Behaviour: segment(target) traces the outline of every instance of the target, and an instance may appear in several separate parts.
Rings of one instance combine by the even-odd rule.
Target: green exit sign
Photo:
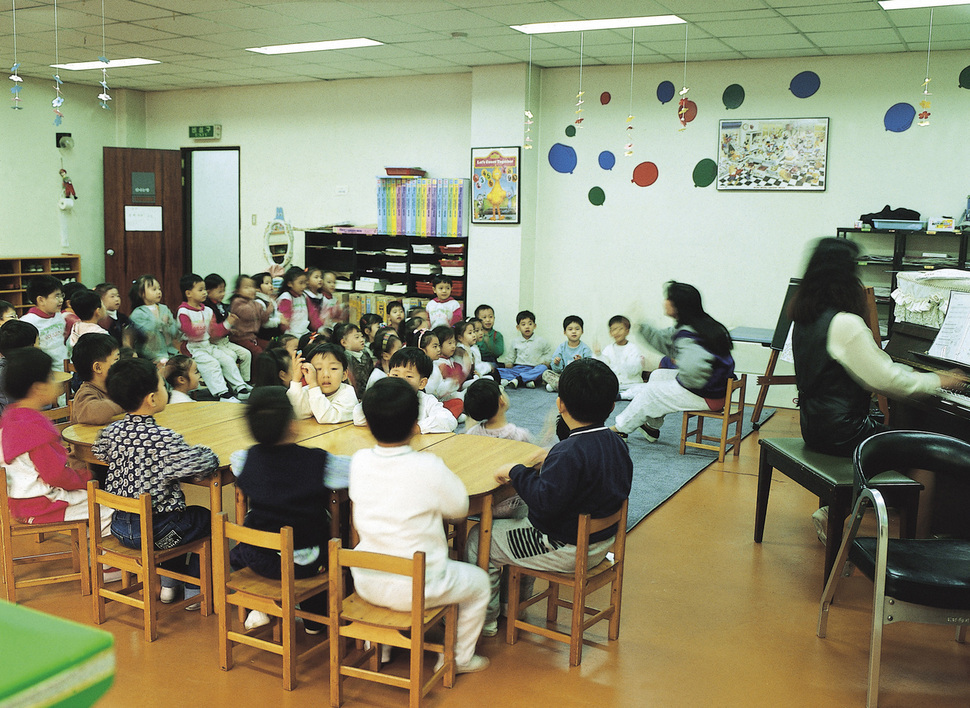
[[[202,125],[200,126],[189,126],[188,130],[189,138],[192,139],[221,139],[222,133],[222,125]]]

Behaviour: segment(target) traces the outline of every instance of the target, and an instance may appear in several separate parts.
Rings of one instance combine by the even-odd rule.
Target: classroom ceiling
[[[512,24],[676,13],[688,22],[688,60],[702,61],[927,51],[930,10],[882,10],[875,0],[450,0],[102,0],[58,0],[56,32],[53,0],[9,0],[0,12],[0,67],[7,70],[14,62],[14,10],[15,6],[17,58],[22,77],[51,77],[56,50],[59,63],[97,60],[102,53],[102,3],[104,10],[105,55],[110,59],[137,57],[159,60],[161,64],[129,68],[109,67],[109,86],[147,91],[465,72],[477,66],[528,62],[530,55],[530,37],[508,27]],[[637,64],[679,62],[684,60],[684,25],[637,29],[635,55]],[[585,31],[582,56],[584,66],[630,64],[631,30]],[[933,18],[932,50],[970,50],[970,6],[936,7]],[[538,68],[580,65],[579,33],[533,35],[532,62]],[[384,42],[383,46],[285,55],[267,56],[245,51],[250,46],[364,37]],[[64,81],[97,84],[101,70],[59,71]]]

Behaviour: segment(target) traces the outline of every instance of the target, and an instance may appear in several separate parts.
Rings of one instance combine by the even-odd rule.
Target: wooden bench
[[[853,498],[853,459],[819,453],[807,448],[801,437],[795,438],[771,438],[758,440],[761,446],[754,537],[756,543],[762,542],[773,469],[776,469],[817,496],[821,506],[829,506],[829,512],[826,533],[825,565],[822,580],[824,585],[842,542],[844,523],[851,510]],[[876,486],[887,498],[887,502],[901,512],[901,536],[909,538],[914,537],[919,493],[923,486],[901,473],[890,472],[879,476]]]

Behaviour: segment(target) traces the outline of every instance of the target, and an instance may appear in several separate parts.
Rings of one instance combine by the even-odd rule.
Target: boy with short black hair
[[[631,324],[629,319],[622,315],[617,315],[610,318],[608,323],[610,336],[613,340],[612,344],[607,345],[597,357],[606,363],[617,376],[619,383],[619,398],[625,400],[631,400],[637,392],[645,385],[642,376],[643,371],[647,365],[646,356],[642,349],[634,342],[629,339]]]
[[[499,483],[510,482],[530,510],[526,519],[500,519],[493,522],[489,566],[492,593],[483,633],[487,636],[496,634],[499,609],[499,590],[502,568],[508,564],[567,573],[575,567],[578,517],[586,512],[597,518],[616,513],[631,491],[633,466],[626,443],[604,425],[615,404],[618,387],[616,376],[604,363],[594,359],[582,359],[566,367],[560,379],[557,407],[571,434],[551,449],[536,456],[533,465],[510,465],[500,468],[494,476]],[[604,559],[616,530],[612,527],[591,536],[588,561],[590,569]],[[473,528],[466,547],[468,559],[478,558],[479,532]]]
[[[490,305],[482,304],[475,309],[475,316],[481,319],[484,334],[478,344],[483,361],[496,363],[503,358],[505,351],[504,339],[501,333],[494,328],[495,316],[494,310]]]
[[[437,398],[423,391],[432,373],[434,365],[426,353],[418,347],[403,347],[392,355],[389,364],[389,378],[404,378],[417,393],[419,404],[418,423],[421,434],[453,432],[457,426],[457,419],[443,405]],[[353,411],[354,424],[360,426],[368,424],[362,404],[358,404]]]
[[[502,385],[517,388],[520,383],[525,383],[527,388],[535,388],[536,382],[548,368],[551,362],[552,348],[545,339],[534,333],[537,328],[535,314],[528,310],[522,310],[516,316],[518,335],[513,339],[505,357],[506,367],[499,370],[502,380]]]
[[[302,390],[305,394],[297,415],[303,415],[308,410],[320,424],[328,424],[351,421],[358,399],[353,386],[347,383],[347,356],[341,345],[326,342],[309,347],[309,352],[305,350],[304,377],[308,384]]]
[[[452,279],[448,276],[438,274],[432,278],[432,285],[436,296],[428,303],[427,312],[430,322],[429,327],[433,328],[444,325],[452,327],[464,318],[460,302],[451,297],[452,285]]]
[[[238,316],[230,311],[229,306],[224,302],[226,290],[226,281],[219,274],[211,273],[204,278],[204,284],[207,296],[203,304],[213,311],[215,323],[223,326],[226,330],[226,334],[222,336],[210,336],[210,341],[213,346],[221,348],[234,356],[240,375],[244,381],[249,381],[251,377],[252,352],[248,349],[231,341],[229,337],[231,332],[238,321]]]
[[[415,388],[404,381],[389,377],[378,381],[365,393],[362,405],[367,422],[378,443],[375,448],[355,452],[350,465],[349,495],[354,507],[354,524],[359,536],[358,550],[409,558],[417,551],[425,552],[425,598],[428,606],[458,603],[457,636],[455,651],[456,673],[483,671],[489,664],[488,659],[475,654],[475,646],[481,633],[489,591],[487,575],[473,564],[450,560],[442,520],[463,518],[468,513],[468,494],[462,481],[434,454],[412,450],[408,443],[418,431],[419,404]],[[408,578],[366,569],[352,568],[356,593],[369,602],[399,611],[411,610],[411,582]],[[441,656],[437,668],[444,663]]]
[[[211,513],[204,507],[187,505],[179,482],[184,479],[200,479],[213,476],[219,468],[219,459],[210,448],[202,445],[189,446],[180,434],[158,425],[153,416],[165,409],[169,397],[164,380],[155,365],[147,359],[134,358],[117,362],[108,372],[106,387],[111,399],[126,411],[124,418],[109,425],[100,432],[92,449],[93,455],[108,465],[105,491],[133,499],[146,492],[152,496],[154,545],[158,550],[163,550],[209,536],[211,529]],[[126,547],[136,549],[141,547],[142,540],[138,515],[119,511],[114,517],[110,531]],[[180,581],[163,577],[160,598],[164,604],[175,601]],[[185,573],[186,558],[180,557],[165,562],[164,568]],[[188,574],[199,577],[199,562],[196,554],[190,554]],[[198,587],[186,585],[186,598],[198,594]],[[185,609],[199,609],[197,603]]]
[[[7,391],[13,402],[0,418],[0,463],[5,467],[8,489],[8,504],[14,518],[29,524],[79,520],[88,518],[86,486],[92,475],[85,469],[74,469],[69,465],[67,452],[61,443],[60,433],[40,411],[51,406],[59,393],[53,381],[51,357],[38,348],[26,345],[5,354],[8,378]],[[100,523],[102,535],[108,535],[112,517],[110,509],[103,509]]]
[[[98,324],[118,341],[119,345],[130,345],[133,340],[132,324],[130,318],[120,310],[121,304],[121,297],[119,289],[115,284],[107,282],[96,285],[93,291],[100,296],[105,312],[105,316]]]
[[[72,307],[78,319],[72,327],[68,340],[70,347],[75,346],[81,336],[89,333],[108,334],[107,330],[103,329],[98,323],[103,318],[104,314],[101,298],[94,291],[85,289],[74,293],[72,297]]]
[[[73,401],[71,422],[94,425],[105,425],[115,416],[123,412],[122,408],[109,397],[106,383],[109,369],[119,358],[119,346],[116,340],[108,334],[84,334],[77,342],[72,353],[72,361],[78,376],[82,382]]]
[[[14,399],[9,396],[5,387],[7,356],[12,351],[25,347],[38,347],[38,330],[34,325],[24,321],[15,319],[3,323],[0,327],[0,415]]]
[[[568,364],[583,358],[591,358],[593,354],[592,350],[580,340],[583,334],[584,326],[582,318],[576,315],[568,315],[563,322],[563,328],[566,339],[557,349],[554,353],[550,369],[542,373],[542,379],[546,384],[547,391],[554,392],[558,389],[558,382],[562,372]]]
[[[55,276],[43,275],[31,279],[26,290],[27,299],[34,305],[20,320],[33,324],[38,329],[39,347],[51,357],[55,371],[64,371],[64,361],[68,356],[66,323],[61,308],[63,301],[62,283]]]

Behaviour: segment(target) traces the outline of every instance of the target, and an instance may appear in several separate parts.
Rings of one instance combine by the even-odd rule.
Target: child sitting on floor
[[[112,283],[105,282],[95,286],[94,291],[100,296],[105,314],[99,325],[118,341],[119,345],[131,345],[133,335],[131,319],[120,310],[121,304],[121,296],[117,286]]]
[[[106,386],[109,369],[119,358],[119,346],[117,341],[108,334],[90,333],[81,337],[74,348],[72,358],[75,370],[82,383],[74,397],[71,415],[71,424],[77,423],[93,425],[104,425],[110,422],[113,417],[122,413],[121,407],[110,399]]]
[[[41,412],[56,402],[58,390],[53,381],[51,357],[38,348],[27,346],[6,353],[7,392],[14,402],[6,408],[0,420],[0,461],[5,467],[8,490],[8,504],[12,516],[23,523],[37,524],[88,519],[86,484],[92,475],[85,469],[74,469],[68,465],[68,453],[61,443],[60,433]],[[102,509],[102,518],[92,526],[99,523],[102,536],[110,533],[112,514],[110,509]]]
[[[105,491],[133,499],[146,492],[151,494],[154,543],[157,549],[162,550],[210,536],[211,514],[207,507],[187,506],[179,482],[184,479],[200,479],[216,475],[220,462],[211,449],[203,445],[189,446],[180,434],[158,425],[153,416],[166,408],[168,397],[165,382],[153,363],[145,359],[136,358],[119,361],[111,368],[107,380],[107,390],[113,401],[127,411],[124,418],[109,425],[100,432],[92,450],[93,455],[108,464]],[[112,521],[111,532],[125,547],[139,549],[142,542],[139,515],[119,511]],[[184,556],[166,561],[162,567],[177,572],[185,572],[199,578],[199,560],[196,554],[187,562]],[[161,602],[175,602],[180,581],[162,576]],[[185,598],[199,594],[198,586],[185,586]],[[193,611],[200,606],[196,603],[185,608]]]
[[[507,465],[496,471],[495,478],[500,484],[510,482],[530,510],[526,519],[497,519],[493,525],[489,556],[489,574],[492,592],[483,633],[487,636],[496,634],[500,607],[499,590],[502,568],[507,564],[570,573],[576,565],[576,537],[579,514],[589,513],[595,518],[608,516],[616,512],[629,495],[632,483],[633,465],[626,443],[604,425],[614,406],[618,388],[617,378],[604,363],[594,359],[582,359],[566,367],[560,379],[557,407],[571,434],[551,449],[538,455],[531,465]],[[616,530],[611,527],[591,536],[588,559],[590,568],[603,561]],[[468,536],[467,559],[477,559],[480,534],[475,527]]]
[[[418,424],[421,434],[453,432],[457,426],[457,420],[435,397],[423,391],[434,368],[432,362],[425,352],[416,347],[404,347],[395,352],[390,358],[390,367],[389,378],[404,378],[418,394],[419,404]],[[353,415],[354,424],[360,426],[367,425],[363,407],[360,403],[354,410]]]
[[[494,328],[495,316],[494,309],[485,303],[477,307],[474,315],[482,321],[483,334],[478,345],[481,352],[483,361],[496,363],[504,357],[505,350],[504,339],[501,333]]]
[[[597,357],[606,363],[617,376],[619,383],[619,398],[625,400],[631,400],[644,385],[642,374],[647,363],[644,352],[636,343],[629,340],[631,325],[630,320],[624,316],[618,315],[609,319],[609,333],[614,342],[605,347]]]
[[[305,404],[319,424],[352,421],[355,407],[358,402],[354,387],[347,383],[347,356],[341,346],[330,343],[324,343],[312,347],[307,354],[308,363],[303,366],[307,386],[303,388]],[[298,415],[303,410],[302,403],[300,407],[295,406]]]
[[[507,368],[500,369],[502,384],[517,388],[520,382],[525,383],[527,388],[535,388],[536,382],[548,368],[552,358],[552,348],[541,336],[535,334],[536,326],[535,316],[531,311],[523,310],[518,313],[516,317],[518,336],[513,339],[505,357]]]
[[[239,316],[231,312],[229,306],[224,301],[226,289],[226,282],[219,274],[211,273],[205,277],[204,282],[206,297],[203,304],[213,312],[213,323],[225,327],[226,333],[220,336],[210,332],[210,340],[211,344],[233,355],[243,381],[249,381],[251,377],[252,352],[246,347],[231,340],[239,321]]]
[[[448,326],[452,327],[463,319],[461,303],[455,299],[451,297],[452,285],[452,280],[449,276],[437,275],[432,278],[432,285],[436,296],[428,303],[427,310],[430,320],[430,327]]]
[[[266,342],[259,339],[258,334],[262,328],[269,321],[270,311],[256,299],[256,287],[254,279],[245,274],[240,274],[237,278],[233,295],[230,299],[229,307],[232,314],[236,316],[237,320],[230,333],[229,337],[231,342],[248,350],[253,359],[264,351]]]
[[[179,337],[179,327],[169,308],[161,303],[162,293],[160,282],[153,276],[146,273],[135,280],[129,293],[133,308],[131,315],[131,320],[137,334],[135,347],[139,356],[164,363],[169,358],[178,353],[177,344]]]
[[[350,458],[336,456],[319,449],[304,447],[295,443],[294,412],[285,390],[277,386],[256,388],[247,403],[246,417],[250,431],[257,444],[249,449],[236,482],[237,487],[247,495],[249,506],[244,525],[249,528],[276,533],[285,525],[293,528],[294,574],[297,579],[314,577],[327,569],[326,545],[330,533],[327,521],[332,489],[347,488]],[[240,543],[229,553],[233,569],[249,567],[258,575],[273,579],[281,578],[280,553]],[[302,602],[301,610],[327,616],[327,596],[325,591]],[[249,613],[244,626],[249,629],[268,624],[270,617],[255,609]],[[326,626],[309,620],[303,620],[307,634],[319,634]]]
[[[359,328],[365,340],[365,346],[369,353],[373,356],[373,350],[372,346],[375,334],[377,330],[384,326],[383,320],[380,315],[373,313],[366,313],[359,319]]]
[[[74,311],[78,318],[71,330],[68,340],[69,347],[73,348],[77,343],[80,337],[88,333],[103,334],[110,334],[107,330],[101,327],[99,323],[103,318],[105,314],[100,296],[92,290],[84,290],[74,293],[72,302]]]
[[[393,328],[385,327],[378,330],[375,334],[372,346],[375,358],[375,367],[367,382],[367,389],[378,380],[387,376],[390,371],[390,360],[394,353],[404,345]]]
[[[324,330],[324,325],[320,317],[318,306],[311,304],[306,293],[307,285],[307,275],[305,271],[297,266],[291,266],[284,274],[282,291],[275,302],[281,318],[281,325],[287,333],[299,338],[308,331],[320,332]]]
[[[365,394],[363,404],[365,419],[378,443],[375,448],[356,452],[350,462],[349,494],[354,510],[354,525],[359,535],[358,550],[409,558],[417,551],[425,552],[425,598],[428,607],[458,603],[457,636],[455,651],[456,674],[483,671],[489,664],[488,659],[474,653],[481,632],[489,593],[487,575],[474,564],[449,560],[443,520],[463,518],[468,512],[468,494],[462,481],[435,455],[410,449],[409,442],[418,430],[419,404],[414,387],[390,377],[377,382]],[[410,579],[366,569],[352,568],[356,592],[368,602],[400,611],[410,611],[412,603]],[[444,664],[441,656],[436,669]]]
[[[581,317],[574,315],[570,315],[565,318],[563,322],[564,333],[567,340],[561,344],[554,353],[549,370],[543,372],[542,379],[546,384],[546,390],[553,393],[558,389],[558,381],[562,372],[568,364],[583,358],[591,358],[593,354],[592,350],[580,340],[583,334],[584,324]]]
[[[360,328],[352,323],[339,323],[334,328],[332,334],[332,341],[343,347],[347,357],[349,382],[353,387],[358,400],[362,396],[370,377],[374,370],[374,362],[372,356],[365,348],[366,340]]]
[[[195,402],[190,393],[198,388],[201,378],[197,365],[193,359],[180,354],[170,358],[163,370],[166,382],[170,388],[168,404],[189,403]]]

